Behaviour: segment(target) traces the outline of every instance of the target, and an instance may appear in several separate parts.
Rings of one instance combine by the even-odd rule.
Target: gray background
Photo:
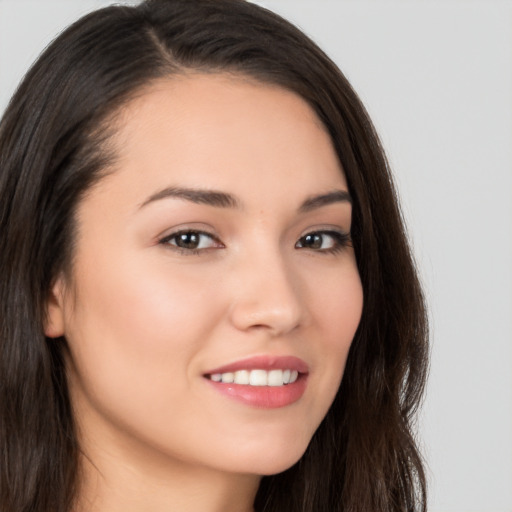
[[[360,94],[376,124],[387,149],[403,200],[403,205],[430,306],[433,341],[431,374],[427,396],[418,430],[429,467],[432,512],[512,512],[512,36],[512,2],[495,0],[269,0],[258,2],[294,21],[332,56]],[[81,14],[111,2],[95,0],[0,0],[0,113],[4,108],[18,81],[42,48],[63,28]]]

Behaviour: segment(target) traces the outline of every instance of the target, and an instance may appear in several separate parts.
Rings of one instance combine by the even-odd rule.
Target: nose
[[[238,329],[244,331],[265,330],[272,336],[279,336],[289,333],[304,323],[306,310],[299,277],[296,271],[278,254],[270,255],[266,254],[261,257],[246,258],[231,275],[233,288],[230,315],[232,324]]]

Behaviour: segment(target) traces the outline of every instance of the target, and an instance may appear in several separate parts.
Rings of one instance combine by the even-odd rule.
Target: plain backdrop
[[[429,467],[431,512],[512,512],[512,87],[512,1],[492,0],[268,0],[258,2],[295,22],[328,52],[353,84],[369,110],[386,147],[403,201],[403,208],[429,302],[432,332],[432,364],[427,396],[417,429]],[[111,2],[96,0],[0,0],[0,113],[4,109],[16,85],[41,49],[61,30],[81,14]]]

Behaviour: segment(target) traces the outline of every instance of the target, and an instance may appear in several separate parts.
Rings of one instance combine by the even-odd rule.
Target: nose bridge
[[[243,330],[254,328],[265,328],[277,335],[291,331],[300,324],[303,319],[304,311],[297,271],[293,264],[293,259],[276,245],[271,248],[267,245],[255,248],[237,261],[235,273],[235,288],[231,312],[232,320],[236,327]]]

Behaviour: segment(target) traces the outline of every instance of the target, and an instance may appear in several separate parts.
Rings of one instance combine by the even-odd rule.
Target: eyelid
[[[309,234],[321,233],[339,235],[345,237],[351,237],[350,229],[345,229],[339,225],[319,224],[321,225],[316,225],[303,230],[299,237],[300,239]]]
[[[215,230],[210,224],[202,222],[184,222],[162,231],[155,237],[155,241],[158,243],[178,235],[181,233],[193,232],[197,233],[204,234],[213,238],[220,239]]]
[[[186,255],[198,254],[204,252],[214,249],[220,249],[225,247],[224,245],[218,236],[207,230],[201,228],[185,226],[177,228],[158,238],[158,244]],[[169,243],[171,240],[185,234],[195,234],[201,236],[210,238],[213,242],[211,247],[189,248],[181,247],[178,245]]]
[[[298,249],[303,249],[318,253],[327,254],[334,254],[341,251],[347,247],[352,247],[352,241],[350,232],[337,227],[320,227],[309,229],[300,236],[296,243],[295,247]],[[314,248],[297,245],[309,235],[315,235],[317,234],[332,237],[334,241],[333,247],[323,249],[321,248]]]

